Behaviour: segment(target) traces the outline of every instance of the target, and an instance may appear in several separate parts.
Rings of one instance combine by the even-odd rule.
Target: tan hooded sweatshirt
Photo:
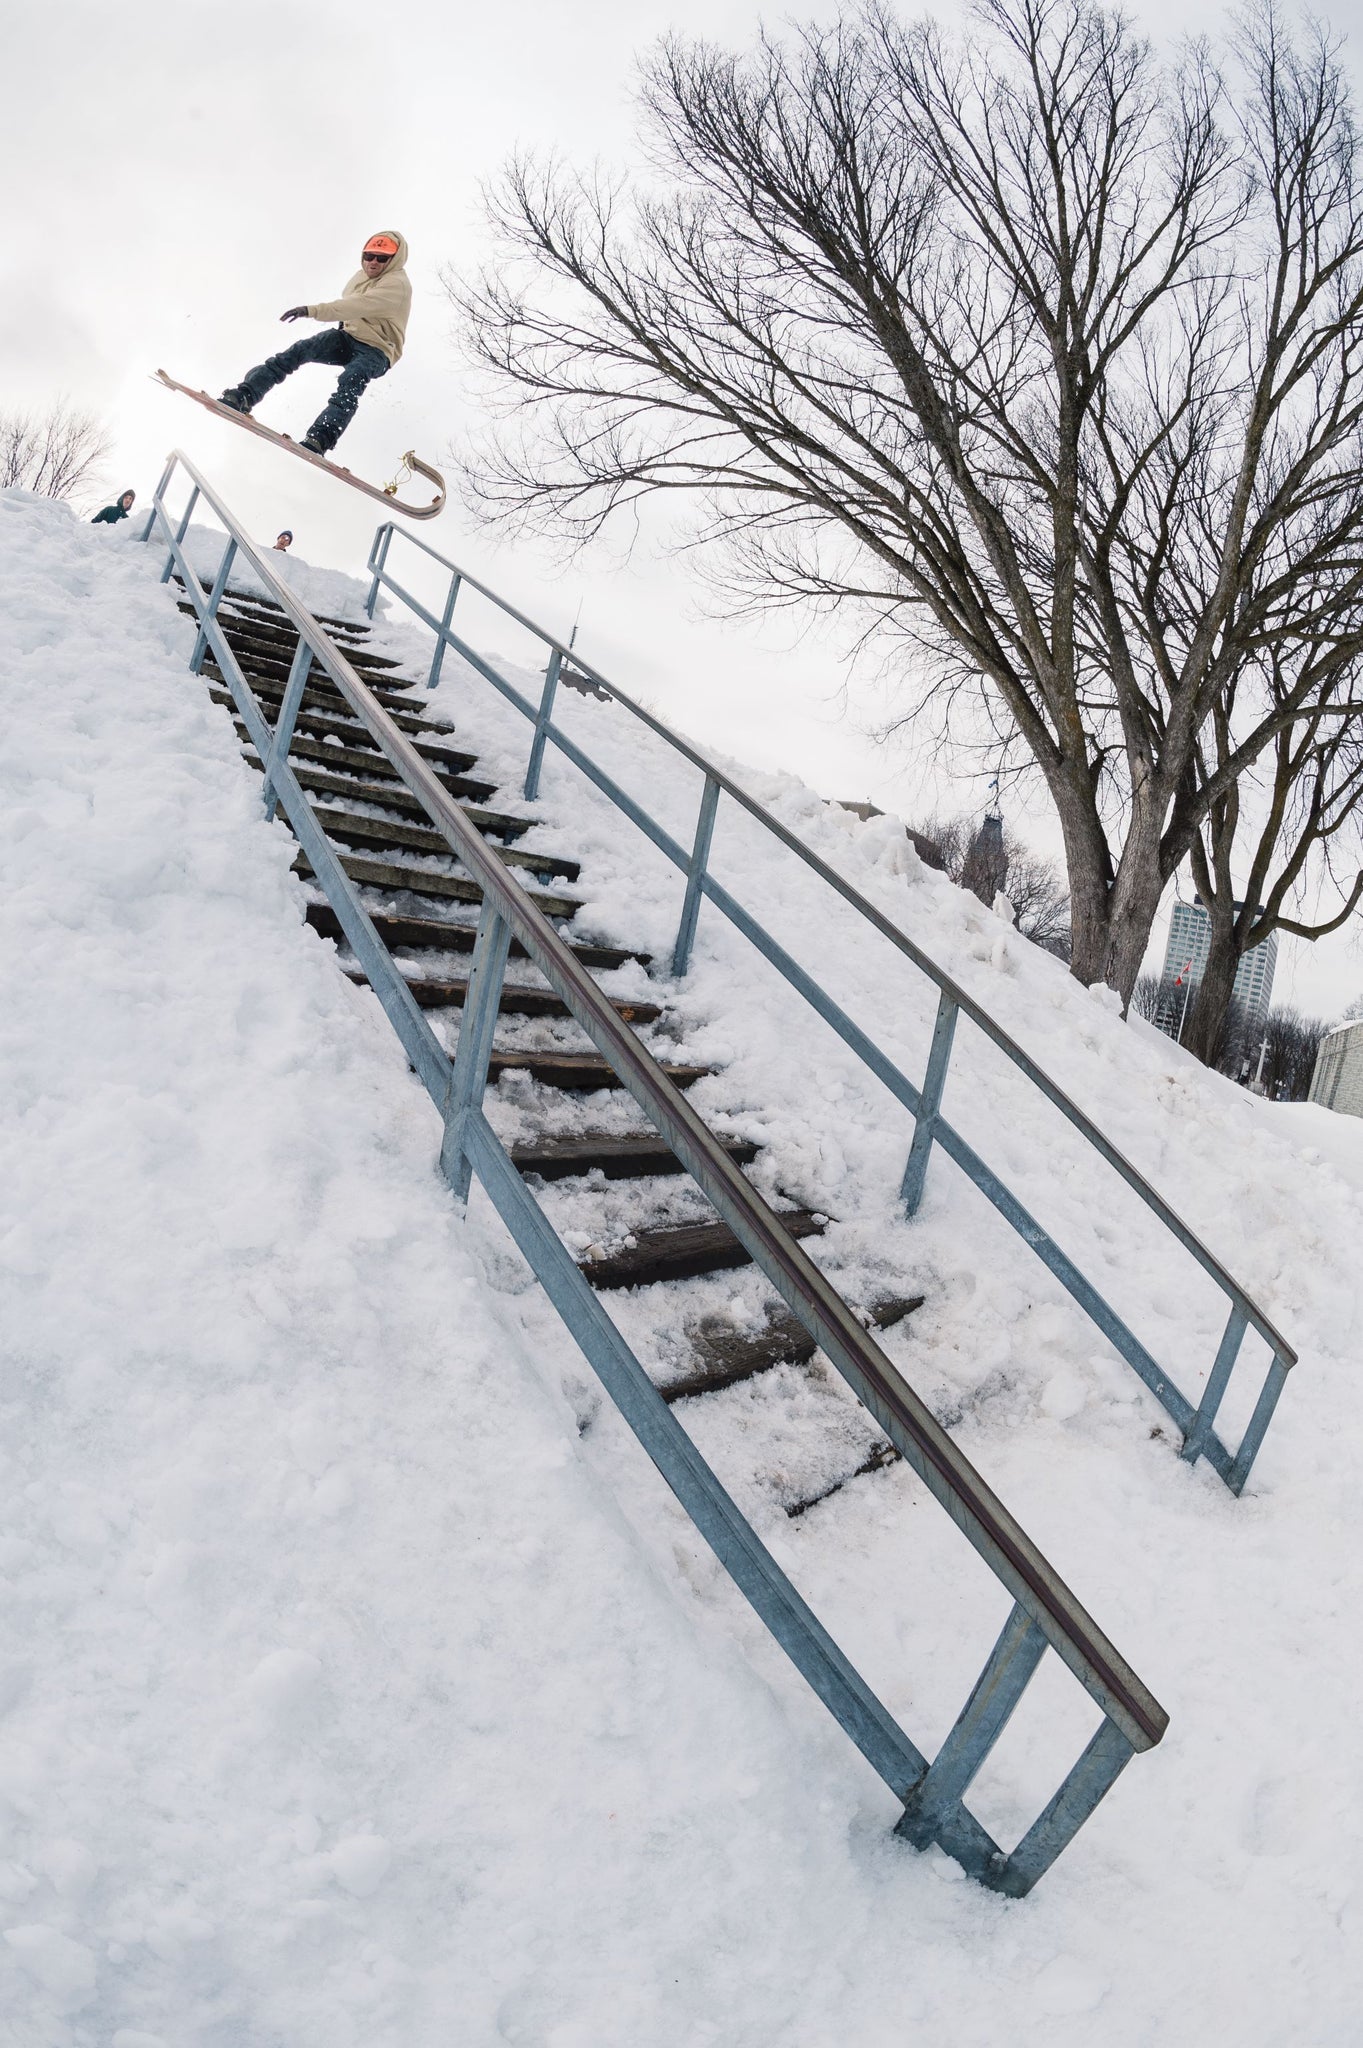
[[[375,277],[366,276],[363,269],[349,280],[341,297],[333,301],[311,304],[307,308],[308,317],[323,321],[338,321],[355,340],[380,350],[393,366],[402,354],[412,294],[405,266],[408,253],[407,241],[396,229],[378,230],[393,237],[399,245],[394,259]]]

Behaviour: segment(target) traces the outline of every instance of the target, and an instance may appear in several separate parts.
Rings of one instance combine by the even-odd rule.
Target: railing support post
[[[186,536],[194,509],[200,495],[200,487],[196,484],[193,488],[190,498],[175,535],[177,545],[182,545]],[[166,562],[160,578],[162,584],[168,583],[172,573],[175,558],[173,552],[168,552]]]
[[[221,599],[226,588],[228,578],[237,550],[237,540],[229,538],[209,597],[208,614],[209,618],[216,618]],[[201,624],[190,663],[191,672],[199,674],[209,646],[207,633]]]
[[[1242,1305],[1234,1303],[1201,1401],[1191,1424],[1186,1433],[1180,1455],[1190,1463],[1195,1463],[1201,1454],[1222,1400],[1247,1328],[1247,1317]]]
[[[1009,1897],[1024,1897],[1054,1861],[1103,1798],[1133,1754],[1133,1746],[1113,1722],[1106,1719],[1056,1794],[1010,1855],[992,1886]]]
[[[1276,1350],[1254,1409],[1226,1478],[1226,1483],[1232,1494],[1238,1496],[1242,1490],[1286,1382],[1290,1367]]]
[[[922,1088],[912,1144],[901,1187],[901,1197],[908,1217],[916,1213],[921,1201],[928,1162],[941,1105],[954,1036],[958,1004],[944,992],[939,1001],[924,1083]]]
[[[709,857],[721,785],[711,777],[707,777],[703,789],[682,911],[672,962],[672,976],[679,978],[686,973],[695,937],[704,880]]]
[[[895,1831],[922,1850],[938,1839],[943,1822],[958,1805],[1019,1702],[1047,1646],[1045,1635],[1021,1606],[1015,1605],[970,1697],[924,1777],[911,1794]]]
[[[302,697],[312,662],[312,649],[304,635],[300,634],[275,727],[269,754],[264,765],[264,807],[266,820],[273,820],[277,806],[275,779],[277,768],[287,758]]]
[[[446,644],[446,640],[456,602],[462,582],[462,576],[457,570],[453,575],[442,617],[441,626],[437,636],[433,658],[427,684],[428,690],[434,690],[439,682]]]
[[[149,543],[154,529],[159,505],[169,484],[176,465],[176,458],[173,453],[168,459],[165,468],[153,494],[152,503],[140,538],[143,545]]]
[[[481,1109],[495,1032],[511,934],[507,923],[485,898],[481,911],[444,1117],[444,1135],[440,1157],[441,1170],[457,1199],[467,1202],[471,1183],[471,1162],[463,1143],[464,1129],[470,1114]]]
[[[546,669],[542,696],[533,734],[523,791],[525,801],[537,800],[548,728],[551,720],[563,658],[561,650],[555,648],[551,653]]]
[[[377,532],[369,564],[372,572],[372,581],[364,606],[366,613],[372,620],[389,547],[394,529],[391,521]]]

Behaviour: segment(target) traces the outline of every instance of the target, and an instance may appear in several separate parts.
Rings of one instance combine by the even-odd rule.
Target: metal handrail
[[[914,1116],[917,1125],[903,1192],[910,1215],[918,1206],[931,1145],[940,1143],[1037,1253],[1153,1392],[1184,1434],[1184,1458],[1204,1456],[1236,1495],[1242,1490],[1297,1353],[1221,1261],[1094,1122],[1001,1025],[911,938],[715,762],[621,689],[576,650],[422,539],[386,521],[377,529],[369,556],[371,618],[380,587],[388,590],[436,633],[437,643],[429,683],[438,681],[445,647],[450,646],[535,725],[524,794],[536,796],[544,748],[549,742],[593,781],[688,879],[673,970],[686,970],[701,896],[711,901],[811,1004]],[[1230,1316],[1201,1401],[1196,1408],[1070,1258],[939,1112],[957,1014],[964,1014],[1077,1131],[1229,1298]],[[718,794],[731,798],[935,984],[939,992],[938,1026],[923,1089],[916,1087],[707,871]],[[696,837],[688,852],[551,720],[556,689],[568,660],[593,686],[636,718],[704,777]],[[456,599],[467,586],[545,644],[550,656],[542,702],[538,707],[451,627]],[[1257,1332],[1273,1354],[1258,1399],[1235,1453],[1224,1444],[1212,1426],[1247,1328]],[[440,619],[389,573],[386,560],[394,533],[452,573],[450,591]]]
[[[1165,1711],[921,1401],[622,1019],[526,889],[487,847],[462,810],[324,630],[271,568],[193,464],[177,450],[155,495],[147,536],[159,522],[168,548],[166,575],[177,569],[200,623],[193,662],[211,648],[266,771],[266,803],[279,802],[363,969],[444,1121],[441,1169],[460,1196],[475,1171],[557,1308],[673,1491],[775,1637],[906,1809],[899,1830],[919,1845],[935,1840],[981,1881],[1016,1896],[1027,1891],[1077,1830],[1133,1754],[1158,1743],[1168,1723]],[[509,944],[514,936],[789,1307],[1013,1598],[1013,1610],[958,1721],[931,1765],[839,1651],[718,1481],[642,1368],[515,1168],[481,1108]],[[287,759],[295,719],[312,662],[319,664],[482,892],[482,908],[455,1060],[451,1063],[391,958]],[[962,1798],[1049,1644],[1102,1710],[1103,1724],[1058,1791],[1011,1854],[998,1849]],[[216,618],[235,556],[244,557],[300,638],[274,729],[270,728]],[[190,567],[164,498],[177,465],[228,531],[228,546],[208,592]]]

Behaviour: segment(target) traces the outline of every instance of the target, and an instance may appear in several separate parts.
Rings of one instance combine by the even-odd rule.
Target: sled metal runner
[[[225,405],[203,390],[196,390],[174,379],[162,368],[153,375],[163,387],[189,397],[220,418],[230,422],[359,491],[418,521],[435,518],[443,509],[446,501],[445,483],[442,474],[410,450],[401,459],[409,473],[421,476],[436,486],[437,496],[427,507],[407,504],[397,497],[397,483],[379,487],[353,474],[350,470],[307,449],[287,435],[272,430],[250,416]]]
[[[265,813],[282,809],[368,980],[443,1122],[440,1169],[461,1201],[476,1175],[568,1329],[665,1481],[775,1639],[903,1807],[896,1832],[919,1848],[936,1843],[980,1883],[1012,1897],[1026,1894],[1087,1819],[1133,1754],[1158,1744],[1168,1723],[1164,1709],[905,1381],[859,1320],[636,1037],[516,876],[497,858],[328,633],[277,575],[197,469],[177,452],[160,482],[144,534],[167,547],[164,581],[177,571],[200,623],[190,667],[198,669],[211,650],[265,769]],[[752,1528],[653,1384],[517,1169],[484,1113],[483,1100],[505,968],[513,939],[523,949],[770,1283],[1010,1597],[1009,1615],[955,1724],[931,1763],[840,1650]],[[452,1060],[430,1027],[332,846],[288,759],[294,719],[311,664],[321,667],[483,894],[458,1046]],[[1101,1724],[1055,1794],[1010,1852],[996,1843],[963,1802],[1047,1650],[1058,1656],[1100,1710]],[[237,559],[248,566],[299,637],[288,683],[272,727],[215,616]],[[183,551],[189,514],[202,501],[227,531],[213,586],[204,588]],[[178,468],[193,485],[188,509],[173,520],[165,498]]]
[[[726,773],[561,641],[418,537],[385,523],[376,533],[369,557],[371,618],[380,588],[391,593],[437,635],[428,684],[437,684],[446,648],[453,650],[534,725],[523,792],[528,801],[539,793],[546,747],[551,744],[620,810],[686,878],[672,963],[678,977],[688,968],[702,900],[712,903],[842,1039],[914,1119],[900,1193],[907,1215],[917,1212],[934,1144],[953,1160],[1058,1280],[1165,1409],[1183,1437],[1181,1456],[1191,1464],[1203,1457],[1234,1495],[1242,1492],[1297,1353],[1231,1273],[1083,1111],[1001,1026],[911,939]],[[958,1020],[967,1018],[1054,1107],[1212,1280],[1227,1300],[1227,1322],[1200,1397],[1194,1402],[1059,1244],[941,1113]],[[915,1085],[708,869],[720,795],[728,798],[810,869],[880,936],[930,978],[940,993],[923,1082]],[[575,683],[620,706],[698,770],[702,779],[692,847],[679,843],[554,721],[556,694],[570,663]],[[542,643],[548,655],[541,699],[537,705],[452,627],[458,600],[465,589],[476,592]],[[1213,1427],[1248,1330],[1260,1336],[1271,1354],[1251,1415],[1233,1449]],[[397,535],[450,573],[445,602],[439,618],[390,572],[387,557]]]

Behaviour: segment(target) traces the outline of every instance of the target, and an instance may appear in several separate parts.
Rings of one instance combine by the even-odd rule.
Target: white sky
[[[396,371],[368,393],[342,447],[350,467],[383,481],[408,445],[438,463],[465,423],[463,378],[436,272],[444,262],[473,267],[486,251],[479,188],[518,143],[622,160],[630,149],[634,55],[671,26],[742,45],[764,13],[737,0],[599,0],[456,9],[425,0],[286,0],[268,5],[135,0],[0,0],[0,27],[10,80],[1,146],[7,200],[0,297],[0,403],[43,402],[62,391],[109,416],[117,435],[108,493],[130,483],[145,502],[171,445],[183,445],[263,539],[288,524],[305,559],[359,571],[378,509],[151,385],[155,367],[215,391],[312,326],[280,327],[284,306],[336,295],[367,233],[394,224],[409,236],[415,297],[407,351]],[[931,746],[880,748],[866,734],[883,701],[871,675],[846,676],[836,639],[813,620],[802,629],[715,622],[685,561],[610,549],[572,564],[490,532],[454,504],[423,534],[554,629],[565,630],[582,604],[581,649],[683,730],[754,765],[792,768],[830,797],[867,798],[909,816],[982,804],[983,781],[944,784]],[[1284,942],[1275,996],[1328,1012],[1363,989],[1358,937],[1344,934],[1313,947]],[[330,373],[317,368],[293,379],[261,409],[266,422],[301,433],[330,389]],[[1221,9],[1162,0],[1136,10],[1152,31],[1216,28]],[[1059,843],[1041,806],[1011,821],[1042,849]],[[1357,0],[1332,0],[1322,11],[1342,29],[1359,26]]]

